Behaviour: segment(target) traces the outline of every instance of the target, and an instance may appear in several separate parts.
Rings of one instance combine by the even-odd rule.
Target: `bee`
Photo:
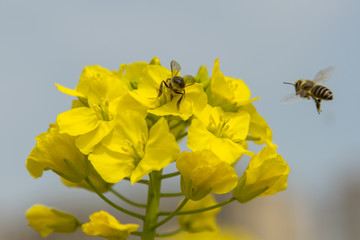
[[[181,94],[181,96],[177,102],[177,109],[179,112],[180,108],[180,104],[183,99],[185,95],[185,88],[195,83],[195,79],[194,77],[190,75],[186,75],[183,77],[179,76],[179,75],[181,68],[180,64],[174,60],[172,60],[170,64],[171,70],[171,78],[167,78],[166,81],[163,80],[160,85],[159,90],[158,97],[162,96],[164,86],[171,90],[170,96],[170,100],[172,100],[174,96],[174,94]]]
[[[307,80],[299,79],[294,82],[296,83],[282,82],[285,84],[289,84],[294,86],[295,88],[295,95],[299,95],[302,98],[310,99],[311,98],[315,101],[316,107],[319,115],[321,111],[321,101],[324,100],[328,101],[329,100],[333,100],[333,94],[330,89],[324,86],[317,84],[319,83],[327,81],[329,78],[334,69],[334,67],[329,67],[327,68],[322,70],[317,74],[313,80]]]

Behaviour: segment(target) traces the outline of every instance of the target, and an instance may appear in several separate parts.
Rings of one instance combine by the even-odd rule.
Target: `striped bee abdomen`
[[[333,98],[333,93],[326,87],[320,85],[316,85],[311,89],[311,93],[312,93],[314,97],[324,100],[332,100]]]

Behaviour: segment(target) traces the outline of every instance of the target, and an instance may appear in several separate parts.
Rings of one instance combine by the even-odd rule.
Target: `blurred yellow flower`
[[[247,111],[250,115],[250,120],[249,133],[251,137],[257,139],[257,138],[260,140],[254,140],[254,143],[259,144],[263,144],[265,143],[269,145],[274,148],[278,148],[277,147],[272,141],[273,134],[271,129],[268,125],[266,121],[262,116],[258,114],[255,107],[251,103],[244,106],[243,106],[242,110]]]
[[[216,215],[220,210],[220,208],[216,208],[214,209],[194,214],[180,215],[178,217],[178,221],[181,228],[186,231],[191,232],[214,231],[218,230],[216,223]],[[207,195],[207,196],[198,201],[189,200],[186,204],[182,209],[182,211],[187,211],[200,209],[212,206],[217,203],[212,195]]]
[[[222,160],[230,164],[234,163],[243,154],[253,155],[253,153],[245,149],[243,145],[248,134],[250,120],[250,116],[246,111],[230,112],[225,112],[219,107],[212,107],[208,104],[202,112],[196,115],[199,119],[193,119],[188,132],[187,145],[191,150],[196,151],[204,149],[209,149],[214,153]]]
[[[210,193],[223,194],[232,190],[237,184],[238,177],[234,168],[227,163],[221,160],[212,152],[208,150],[201,150],[203,151],[189,152],[185,151],[180,154],[176,162],[176,166],[181,174],[181,189],[186,198],[196,201],[201,199]]]
[[[268,145],[266,145],[263,149],[250,160],[248,167],[240,179],[236,187],[233,192],[234,197],[241,203],[244,203],[249,201],[256,197],[266,196],[274,194],[287,188],[287,180],[290,169],[282,157],[282,156],[276,153],[276,149]]]
[[[140,226],[136,224],[122,224],[118,221],[112,216],[108,213],[104,211],[100,211],[94,213],[89,216],[90,222],[86,223],[82,225],[82,231],[86,234],[90,236],[99,236],[111,240],[124,240],[128,238],[131,232],[136,231]]]
[[[28,209],[26,213],[26,217],[30,226],[35,230],[40,233],[42,237],[46,237],[53,232],[64,233],[71,233],[76,231],[81,224],[76,217],[70,214],[66,213],[41,205],[35,205]]]
[[[179,153],[180,149],[176,142],[175,137],[169,132],[169,128],[167,122],[164,118],[160,118],[149,130],[145,120],[141,115],[133,111],[123,111],[119,120],[118,128],[114,129],[109,136],[104,139],[101,146],[98,147],[89,155],[89,159],[97,171],[104,180],[108,182],[115,183],[130,175],[131,182],[135,183],[152,171],[156,170],[160,170],[172,162],[175,161]]]
[[[79,151],[75,145],[75,137],[70,136],[67,134],[60,134],[57,124],[51,124],[48,132],[43,133],[36,137],[37,143],[29,155],[26,162],[26,167],[32,177],[37,178],[42,176],[43,171],[49,169],[71,182],[79,182],[85,178],[88,174],[89,170],[88,162],[85,156]]]

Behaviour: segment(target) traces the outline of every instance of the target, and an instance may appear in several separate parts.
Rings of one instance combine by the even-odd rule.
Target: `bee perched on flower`
[[[203,231],[215,231],[219,228],[216,223],[216,215],[223,206],[236,200],[241,203],[248,202],[256,197],[274,194],[285,189],[289,169],[285,161],[276,151],[277,147],[272,141],[272,132],[265,119],[261,117],[252,103],[259,98],[250,98],[250,90],[242,80],[224,76],[219,67],[219,60],[215,60],[212,76],[207,76],[206,66],[201,66],[195,78],[190,75],[180,76],[180,66],[174,59],[170,64],[170,70],[162,66],[158,57],[148,62],[137,62],[129,64],[122,64],[117,71],[111,71],[99,66],[85,67],[75,89],[69,89],[58,84],[57,89],[66,94],[78,98],[73,100],[72,107],[59,115],[48,131],[39,135],[36,139],[37,143],[26,161],[26,166],[31,176],[37,178],[42,176],[43,171],[51,170],[58,175],[65,186],[85,188],[98,196],[115,210],[135,218],[136,223],[123,223],[108,212],[98,210],[89,216],[90,222],[80,222],[76,217],[52,208],[37,206],[30,209],[26,214],[29,224],[44,237],[54,232],[70,233],[81,227],[83,234],[117,240],[125,240],[131,235],[138,236],[145,240],[152,240],[156,237],[171,236],[179,232],[187,232],[191,235]],[[128,181],[132,184],[142,184],[146,186],[147,196],[146,202],[131,199],[125,195],[129,190],[121,191],[117,185],[123,181]],[[160,233],[158,229],[179,214],[179,228],[173,232]],[[243,174],[238,174],[233,165],[244,155],[251,156],[250,164]],[[162,211],[161,198],[182,197],[172,211]],[[164,192],[160,187],[171,178],[179,178],[173,192]],[[217,203],[212,194],[225,194],[233,191],[233,196],[222,202]],[[248,141],[264,146],[260,152],[256,153],[248,149]],[[184,139],[190,151],[181,151],[179,143]],[[134,207],[128,209],[114,199],[115,197]],[[176,166],[177,170],[171,173],[167,170],[169,165]]]
[[[174,60],[172,60],[170,64],[171,68],[171,78],[167,78],[166,81],[162,81],[160,85],[158,97],[162,95],[164,86],[171,90],[170,96],[170,100],[172,100],[174,96],[174,94],[179,94],[182,96],[177,101],[176,105],[178,110],[180,109],[180,104],[185,95],[185,87],[187,87],[194,84],[196,80],[193,76],[189,75],[185,75],[184,77],[179,76],[179,73],[181,69],[181,66]]]

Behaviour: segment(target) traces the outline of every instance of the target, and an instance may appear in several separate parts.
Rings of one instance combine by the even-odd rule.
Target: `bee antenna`
[[[284,82],[282,83],[287,84],[289,84],[295,86],[295,84],[294,83]]]

